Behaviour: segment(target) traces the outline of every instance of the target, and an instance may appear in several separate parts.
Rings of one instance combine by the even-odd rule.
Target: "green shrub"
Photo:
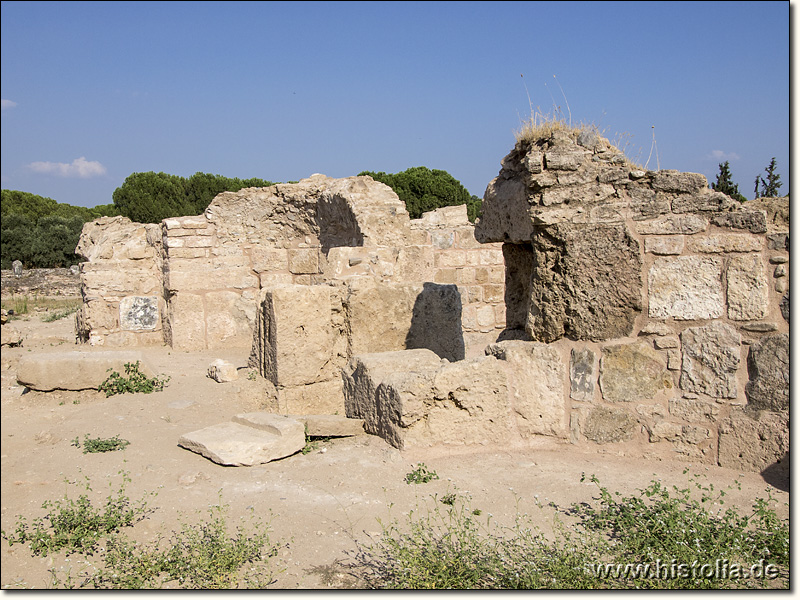
[[[163,390],[170,378],[159,378],[158,376],[151,378],[146,377],[139,369],[140,361],[136,361],[136,363],[125,363],[125,377],[112,369],[109,369],[110,374],[108,378],[100,385],[98,389],[106,394],[106,398],[117,394],[130,393],[151,393]]]
[[[417,467],[412,471],[406,474],[405,481],[408,484],[418,484],[427,483],[433,480],[438,480],[439,478],[438,474],[434,471],[429,470],[424,463],[418,463]]]
[[[63,549],[70,553],[78,552],[91,553],[96,549],[99,541],[103,537],[116,532],[123,527],[129,527],[144,518],[149,511],[144,500],[134,504],[125,494],[125,485],[131,481],[127,473],[119,472],[123,477],[123,481],[115,495],[109,495],[102,507],[95,507],[85,492],[76,499],[70,498],[67,493],[60,499],[54,501],[46,500],[41,507],[48,512],[44,517],[38,517],[29,525],[24,517],[19,517],[14,534],[9,535],[2,530],[2,537],[8,540],[9,545],[29,543],[31,552],[35,555],[44,556]],[[92,492],[87,478],[85,485],[86,492]],[[66,480],[67,485],[73,483]]]
[[[91,438],[86,433],[83,444],[83,453],[101,453],[125,449],[130,443],[128,440],[120,439],[118,435],[111,438],[104,439],[100,438]],[[73,440],[72,445],[79,447],[81,444],[77,437]]]

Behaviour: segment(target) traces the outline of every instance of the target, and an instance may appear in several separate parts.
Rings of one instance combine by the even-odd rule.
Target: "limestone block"
[[[716,422],[720,416],[721,409],[719,404],[691,398],[674,398],[669,399],[669,411],[671,415],[681,420],[691,423]]]
[[[222,359],[217,359],[210,364],[207,370],[207,376],[219,383],[223,383],[238,380],[238,373],[237,368],[233,364]]]
[[[490,182],[485,193],[482,208],[482,216],[477,220],[475,234],[477,240],[482,243],[493,242],[525,243],[530,241],[533,230],[533,224],[527,216],[530,206],[527,196],[525,183],[517,179],[507,179],[499,177]]]
[[[657,191],[673,192],[687,194],[692,194],[708,189],[707,180],[704,175],[693,173],[683,173],[673,170],[660,170],[655,173],[652,179],[652,188]]]
[[[283,387],[299,386],[338,378],[338,371],[345,364],[343,330],[334,313],[336,302],[333,288],[329,286],[280,285],[262,290],[259,302],[257,334],[259,338],[256,344],[260,354],[258,361],[260,373],[276,386]]]
[[[29,354],[21,358],[17,370],[17,380],[19,384],[38,391],[96,389],[110,376],[109,369],[115,371],[121,375],[125,376],[125,364],[140,362],[139,371],[147,377],[154,377],[154,373],[140,352],[130,351],[74,351],[49,354]]]
[[[702,189],[698,193],[678,195],[672,202],[672,211],[675,213],[686,213],[702,211],[709,212],[720,212],[729,210],[737,206],[737,203],[728,196],[719,192],[713,192],[707,189]]]
[[[462,306],[460,294],[456,286],[432,283],[416,284],[385,284],[369,280],[352,281],[348,288],[347,304],[349,333],[349,351],[351,355],[406,349],[426,348],[449,360],[461,360],[464,356],[464,345],[461,321]]]
[[[640,185],[630,186],[628,192],[630,203],[631,216],[634,221],[641,221],[654,218],[671,212],[671,196],[662,192],[657,193],[650,188]]]
[[[509,340],[487,346],[486,353],[499,359],[499,366],[505,369],[517,428],[524,439],[533,435],[547,435],[566,438],[568,430],[568,415],[564,396],[566,367],[562,362],[560,355],[555,348],[544,344],[514,340]],[[487,367],[497,368],[490,363],[486,363]]]
[[[607,224],[575,225],[566,223],[537,229],[533,242],[534,263],[530,286],[530,314],[526,328],[533,339],[545,342],[551,342],[564,336],[577,340],[602,340],[629,336],[632,332],[635,318],[642,308],[641,291],[641,260],[638,241],[631,236],[624,224]]]
[[[767,214],[765,210],[739,210],[741,211],[726,212],[712,217],[712,223],[717,226],[735,229],[744,229],[748,230],[752,233],[759,234],[767,232]]]
[[[765,276],[761,258],[757,255],[733,256],[728,266],[727,277],[728,317],[733,320],[755,320],[765,318],[768,313],[769,291],[769,279]]]
[[[593,408],[586,417],[582,433],[588,439],[600,444],[612,443],[631,439],[637,425],[636,419],[626,411],[606,408],[598,406]]]
[[[126,296],[119,301],[119,320],[121,329],[134,331],[139,330],[156,330],[160,325],[159,298],[156,296]]]
[[[265,463],[292,455],[305,447],[305,437],[303,424],[297,420],[281,415],[266,413],[248,413],[236,416],[232,422],[212,426],[183,435],[178,442],[179,446],[202,455],[212,461],[225,466],[251,466]]]
[[[737,398],[736,373],[740,363],[740,335],[729,325],[718,321],[714,321],[705,326],[685,329],[681,334],[681,342],[683,355],[680,386],[685,392],[702,393],[715,398]]]
[[[278,386],[278,403],[281,411],[290,414],[328,414],[332,415],[345,413],[343,386],[341,378],[337,378],[303,385],[287,386]]]
[[[655,398],[660,391],[672,388],[672,379],[660,354],[647,343],[639,342],[631,344],[620,344],[603,348],[600,364],[600,386],[604,400],[608,402],[638,402]]]
[[[572,349],[571,353],[570,370],[570,398],[577,401],[591,402],[594,397],[595,382],[596,378],[595,369],[595,354],[590,348],[583,348],[581,349]]]
[[[650,270],[648,282],[649,304],[649,317],[654,318],[674,318],[680,320],[709,319],[722,317],[724,308],[724,297],[722,287],[722,259],[714,257],[685,256],[672,258],[657,258]]]
[[[667,215],[650,220],[637,222],[636,227],[637,232],[644,235],[690,235],[706,230],[708,226],[708,220],[701,216],[690,213],[688,214],[681,214]]]
[[[379,429],[379,420],[384,416],[378,414],[378,407],[376,401],[376,391],[381,382],[392,373],[428,373],[432,383],[432,375],[441,365],[440,357],[428,349],[410,350],[364,354],[352,357],[342,374],[344,386],[346,416],[352,418],[364,419],[366,432],[376,434]]]
[[[690,252],[709,253],[744,252],[753,252],[760,251],[763,243],[760,237],[748,234],[740,234],[726,233],[724,234],[713,234],[701,236],[693,236],[689,238],[687,246]]]
[[[765,411],[751,413],[736,409],[721,423],[719,429],[719,465],[730,469],[759,472],[777,463],[785,463],[784,468],[788,470],[788,456],[790,439],[788,414]]]
[[[294,274],[314,274],[320,272],[319,257],[319,250],[316,248],[299,248],[297,249],[292,249],[288,251],[288,259],[289,271]]]
[[[241,294],[229,291],[206,292],[204,305],[206,332],[206,344],[209,349],[228,348],[250,348],[252,341],[255,301],[251,298],[250,302],[246,302]]]
[[[645,238],[645,252],[660,255],[678,255],[682,253],[684,246],[684,236],[672,236],[670,237],[649,237]]]
[[[166,337],[172,348],[183,350],[198,350],[206,348],[206,333],[204,305],[202,296],[184,292],[180,292],[171,296],[169,300],[169,331]]]
[[[429,246],[415,246],[404,246],[399,249],[395,269],[395,274],[399,281],[412,282],[416,282],[431,281],[434,268],[434,249]]]
[[[748,370],[751,380],[745,385],[745,390],[748,400],[748,408],[760,410],[783,411],[789,411],[790,366],[789,359],[789,334],[776,334],[769,336],[750,346],[748,357]]]

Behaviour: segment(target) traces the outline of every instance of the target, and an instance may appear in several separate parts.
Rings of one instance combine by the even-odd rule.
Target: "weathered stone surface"
[[[734,409],[730,416],[721,423],[719,429],[719,466],[731,469],[749,471],[761,471],[779,462],[788,462],[789,442],[789,418],[787,414],[764,411],[751,415],[739,409]],[[788,471],[788,463],[784,466]]]
[[[233,364],[222,359],[217,359],[210,364],[207,370],[207,375],[219,383],[223,383],[238,380],[238,373],[237,368]]]
[[[727,233],[723,234],[713,234],[701,236],[691,236],[687,244],[689,252],[710,253],[749,252],[755,252],[762,249],[763,241],[760,237],[748,234],[742,234]]]
[[[788,324],[789,320],[790,308],[789,292],[787,291],[782,298],[780,304],[780,308],[781,314],[784,319]]]
[[[344,387],[346,417],[364,419],[366,431],[377,435],[379,428],[379,415],[375,397],[377,388],[384,379],[394,372],[425,373],[432,375],[441,365],[441,359],[432,351],[425,349],[385,352],[358,355],[351,358],[346,369],[342,373]]]
[[[747,363],[750,379],[745,388],[749,409],[779,411],[789,411],[789,385],[790,381],[789,358],[789,334],[775,334],[764,338],[759,342],[750,346]]]
[[[674,170],[669,170],[665,169],[656,172],[652,179],[652,185],[654,190],[668,192],[687,194],[692,194],[703,191],[708,190],[707,181],[704,175],[693,173],[684,173]]]
[[[688,235],[697,233],[706,230],[708,223],[707,219],[695,214],[689,213],[690,214],[667,215],[652,220],[639,222],[636,226],[637,231],[641,234],[650,235]]]
[[[671,258],[657,258],[650,270],[648,282],[649,302],[649,317],[654,318],[674,318],[680,320],[711,319],[721,317],[724,312],[724,298],[722,286],[722,260],[718,258],[688,256]]]
[[[727,283],[728,317],[733,320],[756,320],[766,317],[768,312],[769,292],[769,282],[764,273],[762,261],[758,255],[732,256],[727,271]]]
[[[232,422],[215,425],[183,435],[178,441],[178,445],[186,449],[200,454],[218,464],[229,466],[251,466],[290,456],[303,448],[305,444],[304,426],[300,421],[286,416],[267,413],[246,413],[234,417]]]
[[[635,317],[641,310],[641,261],[638,242],[632,237],[623,224],[609,224],[583,225],[561,224],[537,230],[533,242],[534,268],[531,283],[531,304],[528,331],[535,340],[551,342],[563,336],[577,340],[601,340],[627,336],[631,334]]]
[[[123,330],[155,330],[160,324],[159,301],[158,296],[128,296],[121,299],[119,305],[119,313],[120,325]]]
[[[195,294],[182,292],[170,296],[168,309],[169,313],[168,326],[166,333],[166,340],[173,348],[188,351],[204,349],[206,346],[204,305],[202,296]]]
[[[619,442],[631,439],[637,425],[637,421],[628,412],[601,407],[594,407],[589,413],[583,428],[583,434],[587,439],[600,444]]]
[[[260,373],[275,385],[281,387],[299,386],[329,380],[339,379],[339,371],[346,362],[346,340],[343,333],[343,317],[333,287],[326,286],[280,285],[261,290],[256,331],[258,349],[256,362]]]
[[[125,364],[139,362],[139,371],[149,378],[155,376],[153,370],[146,362],[141,352],[129,351],[74,351],[69,352],[46,354],[30,354],[21,358],[17,370],[17,382],[29,388],[40,391],[97,389],[110,375],[109,369],[125,376]]]
[[[310,415],[289,415],[289,417],[297,420],[304,424],[307,436],[318,437],[347,437],[365,434],[363,419],[348,418],[340,415],[322,414]]]
[[[21,346],[24,340],[23,334],[14,326],[10,324],[3,324],[0,335],[1,337],[0,345],[5,346]]]
[[[683,354],[680,386],[683,391],[705,394],[715,398],[737,398],[736,372],[740,362],[740,336],[732,326],[716,321],[705,326],[685,329],[681,334],[681,341]]]
[[[660,255],[679,255],[683,250],[685,245],[683,236],[675,236],[673,237],[649,237],[645,238],[645,252]]]
[[[765,233],[767,230],[767,213],[763,210],[742,210],[738,211],[726,212],[712,217],[712,223],[717,226],[735,229],[744,229],[748,230],[752,233]]]
[[[690,423],[701,423],[705,421],[716,422],[720,415],[721,409],[719,404],[690,398],[671,398],[669,401],[669,411],[671,415],[677,418]]]
[[[672,379],[660,354],[648,344],[641,342],[632,344],[622,344],[604,347],[600,363],[600,386],[604,400],[608,402],[632,402],[653,399],[661,390],[672,388]]]
[[[736,206],[736,202],[726,195],[719,192],[714,192],[705,188],[694,194],[680,194],[672,201],[672,211],[675,213],[686,213],[702,211],[705,212],[719,212],[732,209]]]
[[[279,411],[285,414],[343,414],[345,410],[343,388],[341,379],[335,379],[293,386],[277,386]]]
[[[553,347],[538,343],[513,340],[509,340],[487,346],[486,353],[497,358],[500,362],[499,367],[505,369],[510,393],[510,404],[513,409],[518,430],[524,438],[534,435],[547,435],[559,437],[565,437],[567,433],[568,421],[567,409],[564,398],[566,369],[557,350]],[[488,368],[498,368],[488,361],[485,365]]]
[[[570,372],[570,398],[577,401],[584,401],[588,402],[593,401],[596,375],[595,374],[595,353],[589,348],[572,349],[571,353]]]

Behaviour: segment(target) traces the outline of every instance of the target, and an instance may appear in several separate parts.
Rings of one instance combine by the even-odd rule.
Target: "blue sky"
[[[319,173],[342,178],[365,170],[395,172],[418,166],[447,170],[478,197],[499,171],[501,158],[514,146],[514,132],[534,107],[550,113],[555,105],[574,122],[594,123],[641,165],[647,161],[655,132],[656,147],[647,166],[701,173],[714,182],[720,162],[728,160],[739,191],[751,199],[755,179],[775,156],[785,193],[789,192],[790,92],[790,2],[782,2],[222,2],[3,2],[1,15],[2,187],[30,192],[78,206],[112,203],[112,193],[132,172],[159,171],[188,177],[199,171],[234,177],[289,181]]]

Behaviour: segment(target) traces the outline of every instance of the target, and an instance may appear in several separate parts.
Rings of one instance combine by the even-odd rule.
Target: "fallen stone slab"
[[[149,378],[156,376],[153,369],[145,362],[142,352],[131,351],[75,351],[66,353],[32,354],[21,358],[17,370],[17,380],[19,384],[38,391],[97,389],[110,375],[109,369],[125,376],[125,364],[139,362],[139,371]]]
[[[303,423],[296,419],[282,415],[261,412],[236,415],[231,422],[214,425],[181,436],[177,444],[186,449],[197,453],[220,465],[229,466],[251,466],[265,463],[292,455],[305,447],[305,433]]]
[[[364,424],[364,419],[350,418],[338,415],[291,415],[290,418],[296,419],[305,425],[307,435],[315,437],[344,437],[360,435],[365,435]]]

